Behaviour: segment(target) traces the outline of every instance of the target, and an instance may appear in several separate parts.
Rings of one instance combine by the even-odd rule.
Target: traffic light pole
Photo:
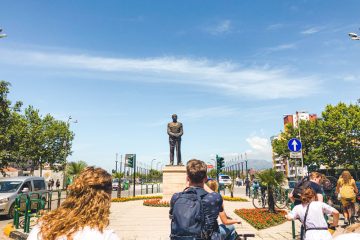
[[[133,173],[133,197],[135,197],[135,193],[136,179],[136,155],[133,155],[133,170],[134,168]]]

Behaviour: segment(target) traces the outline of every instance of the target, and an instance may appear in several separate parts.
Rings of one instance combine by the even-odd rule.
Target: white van
[[[14,214],[15,200],[21,193],[36,192],[40,193],[46,192],[46,186],[44,177],[23,176],[18,177],[4,178],[0,179],[0,215],[6,215],[10,218],[13,218]],[[44,194],[45,200],[46,202],[46,198]]]

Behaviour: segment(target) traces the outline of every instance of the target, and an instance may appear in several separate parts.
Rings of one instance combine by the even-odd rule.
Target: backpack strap
[[[205,197],[208,193],[203,188],[197,187],[190,187],[195,190],[199,202],[200,202],[201,220],[201,229],[203,230],[201,234],[201,239],[210,239],[212,232],[210,233],[207,231],[205,219],[205,215],[203,201],[202,201],[204,196]]]
[[[307,207],[306,210],[303,223],[304,228],[304,232],[305,232],[309,229],[306,228],[306,221],[309,209],[311,202],[310,202]]]

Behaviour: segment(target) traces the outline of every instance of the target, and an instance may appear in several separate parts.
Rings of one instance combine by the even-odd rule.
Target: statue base
[[[168,201],[170,201],[173,194],[177,192],[180,192],[184,190],[186,186],[186,178],[187,176],[186,171],[186,167],[182,165],[183,166],[175,165],[166,165],[163,169],[163,200]]]

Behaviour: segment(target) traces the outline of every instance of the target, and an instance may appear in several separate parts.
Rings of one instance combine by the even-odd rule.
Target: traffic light
[[[217,154],[216,158],[217,166],[217,172],[221,172],[221,171],[224,166],[224,159],[223,157],[219,157]]]
[[[134,155],[133,155],[129,157],[128,156],[127,167],[133,168],[134,164]]]

